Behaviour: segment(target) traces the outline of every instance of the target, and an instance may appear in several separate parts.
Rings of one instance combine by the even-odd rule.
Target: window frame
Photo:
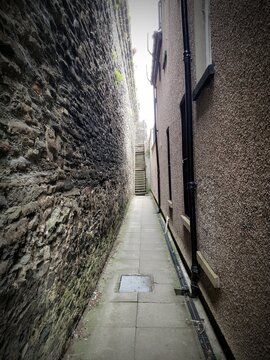
[[[193,101],[197,100],[203,89],[210,81],[215,73],[214,66],[212,59],[211,38],[210,13],[210,0],[194,0],[194,24],[195,46],[195,70],[196,84],[193,93]],[[203,35],[203,39],[199,37]]]
[[[159,30],[163,29],[162,28],[162,17],[163,13],[162,4],[162,0],[159,0],[158,5],[158,16],[159,26]]]

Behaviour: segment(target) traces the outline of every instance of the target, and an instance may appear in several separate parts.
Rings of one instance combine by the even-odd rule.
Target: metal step
[[[135,195],[145,195],[146,193],[146,174],[145,167],[146,169],[145,162],[145,158],[144,145],[138,145],[136,146],[135,159]]]

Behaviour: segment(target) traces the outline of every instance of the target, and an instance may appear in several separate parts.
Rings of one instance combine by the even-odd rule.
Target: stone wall
[[[8,1],[1,0],[0,13],[0,111],[1,115],[0,122],[0,232],[0,358],[12,360],[19,359],[58,359],[95,286],[112,245],[126,205],[133,188],[133,147],[134,121],[137,116],[127,10],[125,1],[94,0]]]

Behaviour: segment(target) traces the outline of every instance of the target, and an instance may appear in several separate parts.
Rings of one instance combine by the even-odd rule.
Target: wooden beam
[[[190,222],[189,218],[185,215],[181,215],[181,217],[183,224],[190,233]]]

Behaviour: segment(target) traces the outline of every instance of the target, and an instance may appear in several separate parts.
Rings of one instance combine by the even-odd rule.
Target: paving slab
[[[143,243],[148,240],[155,240],[160,243],[163,243],[164,237],[164,236],[161,232],[157,232],[151,231],[146,232],[145,229],[141,232],[141,236],[142,242]]]
[[[108,302],[106,303],[101,303],[97,306],[89,311],[84,315],[84,324],[87,329],[90,329],[98,327],[106,327],[115,328],[122,327],[127,328],[136,326],[137,308],[137,303],[119,302]]]
[[[171,271],[171,264],[169,260],[155,260],[151,259],[147,260],[145,259],[141,259],[140,262],[140,271],[145,271],[145,269],[153,269],[151,270],[170,269]]]
[[[139,254],[141,260],[144,261],[169,261],[169,254],[164,253],[164,249],[161,250],[154,250],[156,251],[149,250],[145,250],[140,253],[142,254]]]
[[[170,284],[154,284],[152,292],[144,293],[138,293],[138,299],[139,303],[177,303],[180,301],[178,296],[175,294],[174,287]]]
[[[129,243],[140,244],[140,234],[141,236],[140,232],[139,234],[132,232],[130,233],[125,233],[125,235],[123,235],[122,239],[121,239],[123,243]]]
[[[194,360],[203,359],[197,345],[194,345],[194,336],[191,329],[183,328],[137,328],[136,332],[135,359],[139,360]]]
[[[140,250],[140,244],[134,243],[122,243],[124,244],[120,244],[119,249],[123,250],[123,251],[127,250],[128,251],[133,251]]]
[[[181,309],[180,304],[171,303],[165,304],[167,303],[138,303],[137,327],[164,327],[168,328],[173,327],[173,328],[184,327],[188,327],[186,320],[187,316],[185,312],[185,309]],[[183,303],[181,307],[184,307]]]
[[[92,329],[87,336],[80,339],[74,343],[72,350],[67,356],[66,359],[86,360],[134,360],[135,346],[135,328],[114,328],[114,331],[110,328],[97,327]]]
[[[114,265],[114,269],[117,270],[121,270],[125,272],[136,272],[136,274],[139,270],[139,259],[121,259],[115,258]]]
[[[158,238],[157,236],[149,236],[145,237],[141,236],[142,244],[147,244],[147,243],[152,245],[154,247],[156,245],[161,244],[162,238]]]
[[[134,248],[136,249],[129,249],[131,250],[125,249],[121,250],[116,254],[115,258],[118,259],[135,260],[139,260],[140,256],[140,252],[139,248]]]
[[[150,250],[153,254],[156,251],[166,251],[167,247],[165,243],[164,244],[159,243],[154,245],[154,247],[152,243],[145,243],[145,242],[141,244],[140,249],[141,252],[148,251]]]

